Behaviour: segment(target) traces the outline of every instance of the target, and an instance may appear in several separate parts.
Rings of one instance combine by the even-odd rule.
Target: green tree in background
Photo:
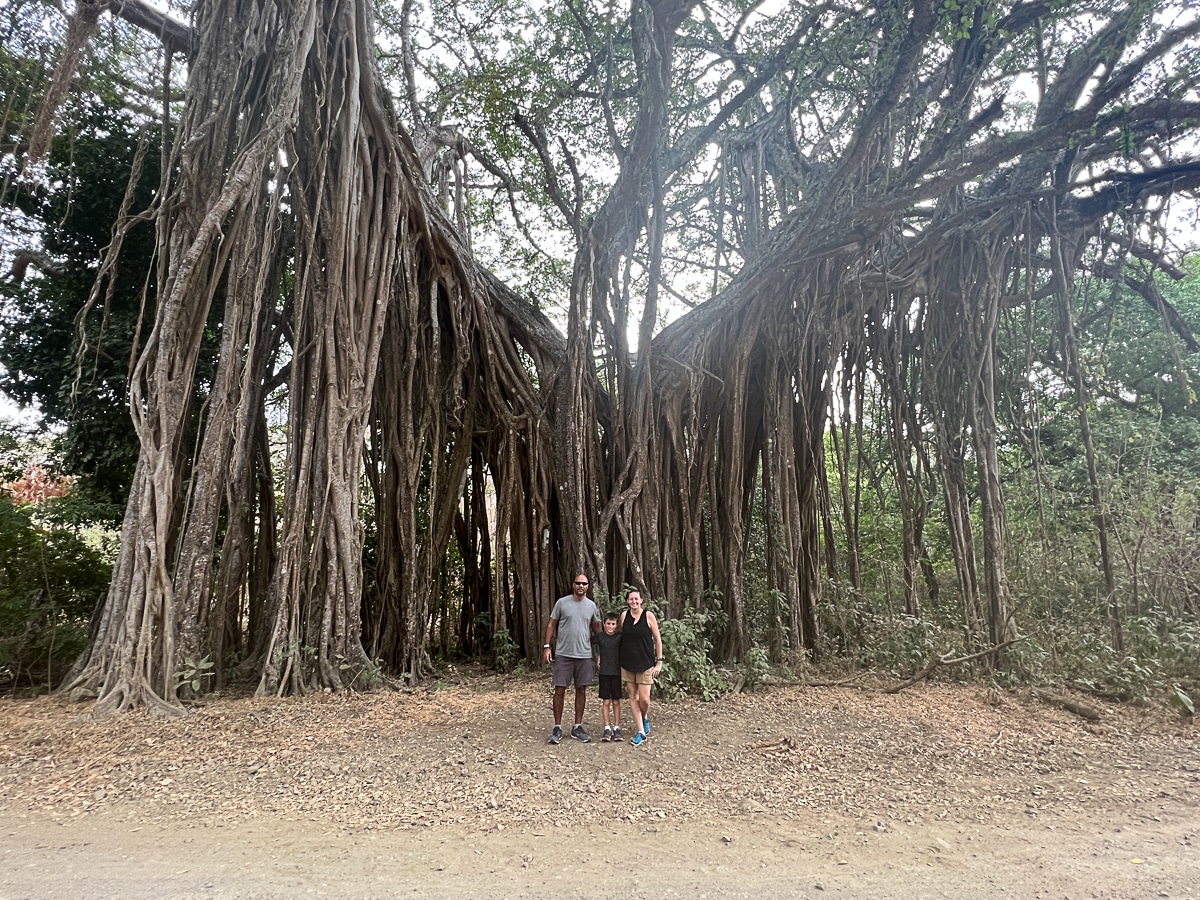
[[[16,206],[33,222],[41,223],[40,243],[43,256],[0,284],[4,328],[0,338],[0,363],[5,373],[0,388],[16,401],[40,411],[48,425],[62,427],[61,449],[66,470],[85,477],[86,490],[118,509],[123,504],[137,455],[137,442],[128,413],[127,382],[141,332],[152,315],[154,237],[152,220],[131,227],[100,283],[100,295],[93,294],[101,264],[114,232],[114,223],[149,208],[158,176],[157,129],[140,127],[124,111],[93,103],[82,109],[69,135],[61,135],[54,141],[47,189],[17,191]],[[140,178],[132,191],[126,192],[136,159],[141,163]]]

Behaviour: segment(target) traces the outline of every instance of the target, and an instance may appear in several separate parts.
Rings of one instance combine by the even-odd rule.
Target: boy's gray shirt
[[[559,599],[552,610],[551,618],[557,620],[557,628],[555,654],[559,656],[590,659],[592,657],[591,626],[592,621],[600,622],[598,608],[592,599],[585,597],[577,601],[572,594]]]

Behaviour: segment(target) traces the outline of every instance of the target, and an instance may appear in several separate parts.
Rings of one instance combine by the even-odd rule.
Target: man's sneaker
[[[620,726],[615,726],[612,732],[612,741],[619,742],[623,740],[622,734]]]
[[[602,738],[602,742],[611,742],[613,738],[613,731],[611,727],[606,725],[603,732]]]
[[[642,733],[638,731],[633,737],[630,742],[632,746],[638,746],[645,742],[646,736]]]
[[[556,745],[560,743],[563,735],[563,731],[560,725],[555,725],[548,740],[548,744]]]
[[[643,730],[646,737],[650,736],[651,729],[650,725],[650,721],[648,716],[643,715]]]
[[[581,724],[575,724],[571,731],[571,737],[583,743],[587,743],[591,741],[590,735],[586,732]]]

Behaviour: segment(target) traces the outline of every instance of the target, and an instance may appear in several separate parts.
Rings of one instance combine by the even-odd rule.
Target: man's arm
[[[554,618],[550,618],[548,622],[545,637],[545,641],[543,651],[544,658],[547,663],[551,660],[552,652],[552,647],[557,628],[558,620]]]

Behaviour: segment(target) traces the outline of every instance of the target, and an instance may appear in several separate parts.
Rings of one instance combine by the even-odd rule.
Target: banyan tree
[[[197,0],[186,25],[130,0],[78,0],[69,35],[77,46],[105,9],[161,36],[168,66],[187,68],[182,104],[164,98],[163,178],[152,210],[158,241],[153,323],[130,379],[130,404],[141,447],[111,587],[96,614],[90,646],[63,686],[104,713],[141,705],[178,711],[182,668],[212,659],[217,687],[236,674],[256,679],[260,692],[298,693],[428,675],[431,642],[452,630],[465,645],[503,629],[533,659],[552,602],[580,569],[606,594],[636,583],[673,613],[708,607],[724,614],[716,655],[737,660],[749,650],[747,578],[753,528],[779,623],[775,652],[815,648],[823,584],[859,581],[858,512],[862,460],[850,449],[866,415],[888,435],[898,497],[904,604],[914,613],[937,586],[924,546],[930,504],[943,505],[958,598],[969,651],[1005,646],[1020,632],[1006,577],[1006,514],[996,435],[1002,317],[1054,310],[1058,351],[1074,381],[1085,437],[1088,382],[1073,353],[1073,290],[1080,273],[1134,285],[1182,341],[1193,340],[1154,285],[1166,247],[1160,226],[1171,199],[1200,185],[1197,14],[1167,3],[911,2],[865,5],[634,0],[625,8],[589,3],[372,6],[364,0]],[[206,328],[220,335],[213,374],[198,386],[197,365]],[[476,219],[485,206],[509,223],[489,239]],[[80,50],[65,52],[56,83],[68,84]],[[47,94],[41,120],[51,122],[62,92]],[[1097,503],[1095,524],[1103,551],[1106,519]],[[865,412],[864,385],[880,401]]]

